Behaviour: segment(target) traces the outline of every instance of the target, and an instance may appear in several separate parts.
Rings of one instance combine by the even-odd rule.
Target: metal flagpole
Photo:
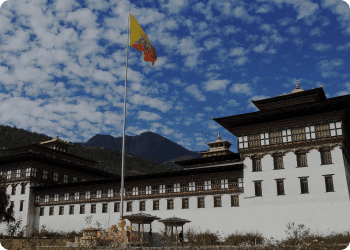
[[[130,10],[129,8],[128,25],[128,38],[127,45],[126,64],[126,68],[125,87],[124,108],[124,117],[123,132],[123,136],[122,155],[122,164],[121,183],[121,216],[119,217],[123,217],[124,209],[124,181],[125,161],[125,136],[126,116],[126,108],[127,88],[127,77],[128,57],[128,46],[129,42],[130,22]]]

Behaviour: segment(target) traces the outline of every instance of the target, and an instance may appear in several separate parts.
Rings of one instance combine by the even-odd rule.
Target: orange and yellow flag
[[[151,62],[152,62],[152,66],[153,68],[155,62],[157,59],[157,55],[155,49],[150,42],[146,34],[133,16],[130,13],[130,46],[138,50],[142,51],[144,61]]]

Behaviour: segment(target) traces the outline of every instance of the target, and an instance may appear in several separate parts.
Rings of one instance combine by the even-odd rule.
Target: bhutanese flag
[[[144,61],[151,62],[152,62],[152,66],[153,68],[155,62],[157,59],[157,55],[155,49],[150,42],[146,34],[133,16],[130,13],[130,46],[138,50],[142,51]]]

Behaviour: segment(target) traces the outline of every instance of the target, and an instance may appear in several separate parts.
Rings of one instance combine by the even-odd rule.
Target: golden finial
[[[221,141],[220,131],[219,133],[218,131],[218,136],[217,141]]]
[[[300,89],[300,87],[298,81],[297,82],[296,89]]]
[[[322,88],[325,86],[323,85],[319,86]]]
[[[58,137],[58,133],[57,131],[56,139],[60,139]]]
[[[304,91],[300,88],[298,81],[297,82],[295,90],[294,90],[289,94],[296,93]]]

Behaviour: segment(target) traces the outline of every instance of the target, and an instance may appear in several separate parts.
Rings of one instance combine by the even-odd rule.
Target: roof
[[[56,136],[57,137],[53,139],[48,141],[40,142],[40,144],[49,144],[58,143],[66,145],[64,146],[69,146],[74,145],[69,143],[68,143],[62,140],[58,137],[58,131]]]
[[[174,216],[175,217],[171,217],[166,219],[159,220],[159,222],[161,222],[168,226],[181,226],[185,224],[186,223],[192,222],[191,221],[184,219],[179,218]]]
[[[221,166],[209,168],[187,169],[183,170],[168,172],[164,172],[144,175],[130,176],[125,176],[125,182],[132,181],[138,181],[155,179],[166,178],[185,176],[200,174],[212,173],[223,172],[234,171],[238,171],[243,170],[243,163],[239,164],[232,166]],[[106,179],[98,180],[93,180],[81,182],[74,182],[70,183],[42,186],[30,187],[36,190],[56,189],[59,188],[71,188],[84,186],[99,185],[107,184],[112,183],[117,183],[121,182],[121,177],[115,177]]]
[[[122,219],[127,219],[132,223],[138,223],[136,224],[143,223],[150,223],[154,221],[154,220],[158,220],[162,218],[159,218],[159,217],[144,213],[141,212],[141,213],[134,214],[122,216],[124,218]]]
[[[193,159],[187,160],[173,162],[176,164],[186,168],[186,167],[197,166],[195,165],[213,164],[230,162],[235,161],[240,161],[240,156],[238,153],[234,153],[230,151],[228,151],[232,153],[232,154],[217,156],[215,156],[200,158]]]

